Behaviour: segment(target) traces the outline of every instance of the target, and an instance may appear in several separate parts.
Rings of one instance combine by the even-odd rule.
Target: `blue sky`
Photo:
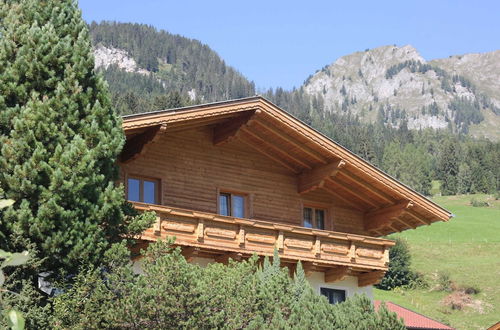
[[[309,75],[340,57],[363,49],[394,44],[399,46],[410,44],[417,48],[425,59],[432,59],[473,52],[485,52],[500,49],[500,1],[426,1],[373,1],[293,1],[237,1],[190,1],[142,0],[138,1],[122,0],[80,0],[79,5],[86,21],[113,20],[123,22],[145,23],[167,31],[198,40],[208,45],[220,55],[224,60],[256,83],[258,88],[300,86]]]

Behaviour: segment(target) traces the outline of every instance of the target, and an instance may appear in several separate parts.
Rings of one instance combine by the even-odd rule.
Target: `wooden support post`
[[[326,283],[333,282],[341,281],[342,280],[347,276],[349,269],[347,266],[338,266],[340,267],[333,268],[326,271],[325,270],[324,279]]]
[[[310,191],[324,186],[325,180],[329,178],[333,178],[346,163],[342,160],[338,160],[338,161],[309,170],[304,172],[298,176],[298,193],[302,194]]]
[[[385,273],[385,271],[371,271],[373,272],[364,273],[358,276],[358,287],[363,287],[365,286],[377,284],[383,277]]]

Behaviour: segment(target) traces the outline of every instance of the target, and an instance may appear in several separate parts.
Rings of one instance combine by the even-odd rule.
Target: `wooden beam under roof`
[[[293,145],[312,158],[324,164],[328,164],[324,157],[315,152],[309,148],[305,147],[304,144],[289,136],[284,133],[278,129],[267,123],[257,118],[256,123],[270,132],[274,135],[287,142]]]
[[[251,136],[262,144],[268,147],[274,151],[276,153],[281,155],[285,158],[287,158],[298,164],[302,167],[306,168],[307,169],[311,169],[312,167],[308,164],[302,160],[298,158],[293,156],[289,153],[277,147],[270,143],[260,136],[254,132],[250,130],[245,127],[242,127],[241,130]]]
[[[350,194],[356,198],[373,207],[377,207],[379,206],[377,203],[370,199],[364,196],[358,191],[355,190],[351,187],[337,180],[332,180],[328,178],[327,177],[327,181],[331,183],[339,186]]]
[[[229,259],[233,259],[235,261],[241,261],[242,259],[242,254],[240,253],[233,252],[229,252],[216,257],[215,256],[215,261],[226,265],[229,263]]]
[[[369,272],[358,275],[358,287],[363,287],[365,286],[377,284],[383,277],[385,273],[385,271],[373,271]]]
[[[365,189],[367,190],[374,195],[388,203],[393,203],[395,199],[393,199],[383,192],[368,183],[352,173],[351,172],[347,173],[343,172],[343,177],[347,177],[350,180],[361,186]]]
[[[166,130],[166,126],[167,125],[163,124],[150,127],[143,132],[134,136],[126,141],[125,145],[120,157],[121,162],[125,163],[129,162],[138,157],[146,151],[149,146],[159,140],[162,134],[164,134]]]
[[[419,222],[425,225],[430,225],[432,222],[421,219],[423,218],[417,214],[417,213],[412,210],[408,210],[406,213],[411,217],[418,221]]]
[[[239,140],[258,152],[262,153],[265,156],[271,159],[285,167],[291,171],[296,174],[299,172],[297,169],[281,159],[270,153],[254,145],[252,142],[240,135],[238,138]]]
[[[230,141],[238,136],[241,131],[241,127],[247,127],[252,124],[258,114],[262,111],[258,109],[247,114],[232,119],[228,122],[224,122],[214,127],[213,136],[213,144],[217,146],[221,145]]]
[[[200,250],[198,247],[188,246],[181,246],[181,253],[188,262],[191,262],[196,255],[198,255],[198,254]]]
[[[325,271],[324,275],[324,279],[326,283],[333,282],[341,281],[342,280],[348,275],[349,269],[347,266],[340,266],[335,268]]]
[[[318,188],[323,187],[326,180],[334,177],[339,171],[339,170],[345,166],[345,162],[343,160],[339,160],[332,163],[320,166],[308,171],[304,172],[298,176],[298,193],[302,194]]]
[[[358,210],[363,211],[365,210],[360,206],[360,205],[336,192],[336,191],[331,188],[327,186],[320,187],[327,192],[332,195],[336,198],[348,205]]]
[[[369,231],[372,230],[376,230],[382,228],[386,226],[391,225],[392,219],[396,218],[400,216],[405,212],[414,206],[413,201],[403,201],[398,203],[391,206],[387,207],[374,211],[366,213],[364,217],[365,221],[365,230]]]

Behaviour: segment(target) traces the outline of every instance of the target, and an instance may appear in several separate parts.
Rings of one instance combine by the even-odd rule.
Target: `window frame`
[[[233,215],[233,196],[239,196],[243,197],[244,206],[243,209],[243,218],[252,218],[252,209],[251,205],[253,201],[253,194],[246,192],[239,191],[230,189],[217,188],[216,193],[216,213],[222,216],[220,207],[220,197],[222,194],[229,195],[230,199],[229,203],[230,205],[230,215],[222,215],[224,216],[237,217]]]
[[[162,205],[162,180],[159,178],[148,176],[132,174],[126,174],[125,179],[125,186],[126,200],[130,202],[134,202],[155,205]],[[148,203],[144,202],[144,181],[154,182],[156,186],[155,189],[155,203]],[[129,179],[139,180],[139,201],[133,201],[129,200]]]
[[[321,295],[326,298],[327,298],[328,302],[333,305],[336,304],[341,303],[346,301],[347,297],[347,290],[345,289],[334,288],[324,287],[320,287],[319,290],[320,295]],[[342,293],[344,299],[338,302],[330,302],[330,300],[328,296],[324,294],[323,295],[323,290],[330,291],[332,291],[336,293]]]
[[[332,225],[331,227],[330,214],[331,214],[330,207],[327,206],[322,204],[303,202],[301,205],[301,223],[303,227],[311,229],[322,230],[331,230]],[[310,228],[305,226],[304,211],[305,208],[308,208],[312,210],[312,227]],[[324,227],[323,229],[317,228],[316,215],[316,210],[322,210],[324,213]]]

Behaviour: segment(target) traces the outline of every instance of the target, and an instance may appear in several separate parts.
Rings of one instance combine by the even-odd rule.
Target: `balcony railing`
[[[200,255],[209,255],[216,258],[221,257],[249,256],[255,253],[261,256],[272,256],[276,247],[283,262],[296,263],[300,260],[304,264],[313,265],[315,270],[323,270],[343,268],[355,273],[361,273],[377,271],[379,275],[387,270],[389,258],[389,248],[394,245],[394,241],[366,236],[324,230],[320,230],[285,224],[251,219],[230,217],[210,213],[165,206],[138,203],[134,203],[135,208],[142,211],[154,211],[157,215],[157,221],[153,227],[144,232],[141,239],[145,241],[155,241],[159,238],[165,238],[169,236],[176,236],[175,245],[197,250]]]

